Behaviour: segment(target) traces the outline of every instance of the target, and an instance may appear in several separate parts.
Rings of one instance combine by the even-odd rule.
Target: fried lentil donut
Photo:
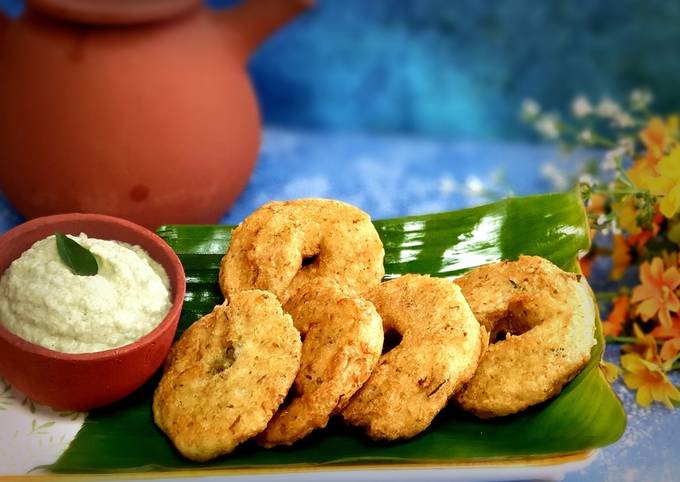
[[[249,216],[233,231],[230,245],[221,263],[219,281],[223,294],[227,297],[241,290],[257,288],[273,292],[284,304],[298,288],[317,277],[327,277],[358,292],[368,289],[379,284],[384,274],[383,260],[384,254],[382,243],[367,214],[355,207],[339,201],[323,199],[300,199],[286,202],[271,202],[260,207]]]
[[[292,384],[299,369],[301,350],[300,336],[290,316],[284,313],[275,296],[267,291],[251,290],[234,294],[229,301],[190,326],[173,347],[166,362],[163,376],[154,394],[153,409],[155,422],[169,437],[177,448],[185,457],[197,461],[205,461],[230,452],[240,443],[261,432],[279,407]]]
[[[368,379],[380,356],[383,344],[383,334],[382,321],[372,303],[352,295],[334,281],[324,278],[316,278],[298,290],[285,305],[285,309],[293,318],[295,325],[304,337],[302,348],[301,367],[295,380],[296,396],[288,406],[279,410],[259,438],[259,442],[266,447],[283,444],[289,445],[302,438],[315,429],[325,427],[331,415],[336,414],[346,406],[352,396]]]
[[[342,413],[343,418],[350,424],[363,427],[371,438],[389,440],[412,437],[428,427],[435,416],[446,404],[455,391],[472,377],[487,341],[486,333],[477,321],[457,286],[447,280],[418,275],[407,275],[385,282],[363,295],[374,304],[383,321],[385,331],[394,330],[402,336],[401,342],[393,349],[382,355],[367,383],[359,390]]]
[[[492,341],[482,359],[475,375],[456,397],[462,408],[484,418],[513,414],[557,395],[588,361],[593,344],[595,318],[593,301],[585,281],[578,283],[576,275],[562,271],[546,259],[532,256],[522,256],[518,261],[497,263],[480,267],[456,280],[480,323],[490,332]]]

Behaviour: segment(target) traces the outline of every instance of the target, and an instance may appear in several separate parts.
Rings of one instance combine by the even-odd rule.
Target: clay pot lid
[[[54,17],[64,20],[81,23],[101,25],[117,25],[136,24],[164,20],[177,16],[197,8],[202,4],[202,0],[27,0],[28,7]]]

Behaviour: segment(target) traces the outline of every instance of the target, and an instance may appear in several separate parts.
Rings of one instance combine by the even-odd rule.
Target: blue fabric
[[[372,136],[310,133],[270,129],[265,131],[262,152],[251,181],[232,209],[222,220],[227,223],[237,223],[258,206],[269,200],[313,196],[323,196],[341,199],[358,205],[377,218],[454,209],[476,204],[513,192],[520,194],[550,191],[554,185],[541,174],[546,163],[569,170],[575,161],[562,158],[554,148],[527,144],[447,142],[404,138],[381,138]],[[601,451],[594,462],[586,469],[567,476],[567,481],[678,481],[676,470],[680,454],[676,431],[680,430],[680,410],[672,411],[657,405],[645,410],[634,403],[634,395],[618,381],[614,385],[614,389],[623,402],[629,417],[629,425],[623,438],[617,443]],[[21,219],[0,195],[0,232],[18,223]],[[602,286],[607,275],[601,266],[593,285]],[[606,357],[610,361],[618,360],[617,347],[608,347]]]

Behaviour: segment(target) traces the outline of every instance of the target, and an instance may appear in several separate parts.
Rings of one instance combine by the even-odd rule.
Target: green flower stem
[[[618,144],[596,133],[591,131],[592,141],[588,144],[591,145],[598,146],[608,148],[615,148]]]
[[[633,344],[637,343],[637,338],[628,336],[606,336],[605,339],[606,343],[617,344]],[[662,345],[664,341],[656,339],[657,345]]]
[[[628,189],[621,189],[623,188],[616,189],[600,188],[592,187],[591,192],[600,194],[615,195],[638,195],[636,194],[650,195],[649,191],[645,190],[632,188]],[[661,197],[660,195],[656,197]]]
[[[618,297],[621,296],[621,293],[617,291],[610,291],[608,292],[598,292],[596,293],[596,297],[598,301],[609,301],[613,300]]]

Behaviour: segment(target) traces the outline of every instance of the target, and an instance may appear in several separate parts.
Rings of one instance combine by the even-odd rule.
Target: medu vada
[[[297,289],[311,280],[320,277],[328,277],[357,292],[367,290],[379,284],[384,274],[383,260],[384,254],[383,246],[376,230],[367,214],[354,206],[335,200],[309,198],[289,201],[267,203],[252,213],[233,231],[230,245],[221,263],[219,281],[224,297],[245,289],[261,289],[273,292],[284,305]]]
[[[195,461],[205,461],[230,452],[239,444],[264,430],[291,387],[300,366],[301,348],[300,335],[274,295],[265,291],[251,290],[233,294],[228,301],[190,326],[172,348],[164,368],[164,373],[154,395],[153,412],[155,422],[168,436],[182,455]]]
[[[330,417],[344,408],[354,394],[368,379],[381,354],[383,343],[382,321],[372,303],[352,295],[334,281],[326,278],[317,278],[302,287],[289,300],[285,307],[303,337],[301,366],[295,381],[295,396],[287,406],[280,408],[258,439],[261,445],[268,447],[276,445],[289,445],[301,439],[315,429],[325,427]]]
[[[533,256],[522,256],[516,261],[508,261],[482,266],[456,280],[479,322],[490,332],[491,343],[486,351],[474,376],[455,397],[464,410],[470,411],[482,419],[513,414],[557,395],[566,383],[570,381],[590,359],[591,349],[594,344],[595,310],[591,294],[584,279],[580,283],[575,274],[565,272],[544,258]]]
[[[382,355],[367,382],[350,401],[342,415],[347,423],[364,428],[371,438],[389,440],[412,437],[428,427],[438,412],[444,407],[455,392],[472,377],[487,341],[486,332],[477,321],[458,287],[450,281],[422,275],[405,275],[399,278],[387,281],[362,295],[374,304],[383,321],[383,328],[386,332],[395,331],[401,336],[401,341],[393,348]]]

